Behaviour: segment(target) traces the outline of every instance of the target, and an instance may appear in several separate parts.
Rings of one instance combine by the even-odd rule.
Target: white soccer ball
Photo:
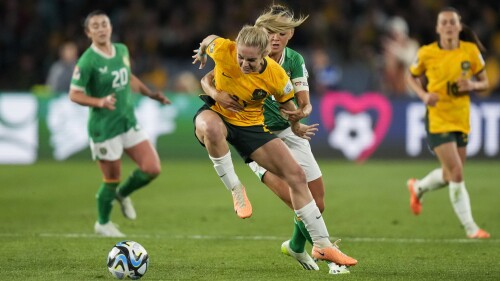
[[[109,272],[117,279],[123,279],[127,277],[134,280],[141,278],[146,273],[149,263],[149,256],[143,246],[134,241],[123,241],[117,243],[110,251],[107,258],[107,264]]]

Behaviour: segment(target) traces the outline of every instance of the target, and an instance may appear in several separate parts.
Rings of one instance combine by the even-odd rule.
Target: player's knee
[[[144,173],[150,176],[152,180],[153,179],[156,178],[161,172],[161,166],[159,165],[151,165],[149,166],[144,167],[140,170]]]
[[[316,204],[320,212],[323,213],[325,208],[325,205],[323,200],[317,200],[315,199]]]

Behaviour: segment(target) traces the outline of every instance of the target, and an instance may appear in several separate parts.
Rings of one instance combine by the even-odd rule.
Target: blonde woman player
[[[267,32],[260,27],[246,26],[241,29],[235,42],[213,35],[206,37],[193,57],[193,63],[200,62],[200,69],[206,65],[206,53],[215,61],[214,76],[216,90],[231,93],[231,98],[238,102],[240,110],[228,110],[210,96],[204,96],[205,104],[197,113],[194,120],[196,137],[207,150],[217,173],[228,189],[234,191],[236,186],[241,185],[235,173],[229,149],[229,141],[247,163],[254,161],[283,180],[290,186],[291,202],[296,214],[304,223],[314,243],[312,254],[315,258],[334,262],[340,265],[353,266],[357,261],[341,252],[329,239],[329,234],[321,214],[308,188],[305,173],[281,139],[270,132],[264,124],[263,105],[266,98],[271,95],[288,111],[295,111],[296,107],[293,102],[294,90],[286,73],[280,65],[267,57],[269,50],[269,40]],[[312,128],[293,120],[291,125],[293,132],[302,137],[309,137]],[[236,195],[235,207],[247,204],[248,200],[245,194]]]
[[[472,216],[470,200],[465,184],[463,172],[469,131],[470,99],[469,94],[473,91],[487,90],[488,84],[484,61],[479,50],[484,48],[473,32],[468,27],[461,23],[460,16],[456,9],[449,7],[440,11],[437,18],[436,31],[439,36],[438,41],[420,48],[415,62],[410,68],[410,74],[407,78],[407,83],[417,94],[427,107],[426,124],[429,145],[441,163],[441,167],[432,171],[422,179],[410,179],[407,183],[410,194],[410,205],[412,212],[416,215],[420,214],[422,207],[422,196],[426,193],[443,187],[448,186],[450,199],[454,210],[465,231],[468,238],[477,239],[489,238],[490,234],[477,225]],[[461,31],[466,31],[474,42],[463,41],[458,38]],[[422,75],[428,79],[427,87],[423,87],[419,79]]]
[[[294,18],[293,12],[287,7],[275,4],[257,18],[255,26],[264,28],[269,35],[271,46],[269,57],[280,64],[290,78],[294,88],[298,109],[294,111],[281,111],[279,102],[270,97],[266,98],[264,106],[265,125],[289,147],[294,157],[304,170],[309,189],[320,211],[323,212],[325,207],[324,198],[325,190],[320,169],[311,150],[308,140],[297,136],[291,130],[289,120],[299,120],[310,115],[312,108],[309,99],[308,74],[304,60],[301,54],[292,49],[287,47],[289,40],[293,37],[294,29],[303,23],[308,17]],[[303,222],[295,216],[294,221],[294,230],[290,239],[282,243],[281,249],[283,253],[296,259],[305,270],[319,270],[318,265],[305,250],[306,241],[313,243]],[[267,186],[290,207],[293,209],[290,196],[289,188],[286,182],[253,161],[248,164],[260,180]],[[219,91],[213,86],[213,71],[207,74],[202,80],[202,86],[205,92],[228,109],[238,110],[238,105],[227,93]],[[348,269],[344,266],[340,266],[333,263],[328,263],[330,274],[349,273]]]

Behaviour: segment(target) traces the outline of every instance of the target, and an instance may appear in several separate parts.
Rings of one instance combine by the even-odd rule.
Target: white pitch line
[[[343,237],[342,241],[359,242],[366,242],[370,243],[374,242],[389,243],[408,243],[412,244],[419,243],[449,243],[453,244],[472,243],[500,243],[500,239],[452,239],[410,238],[401,238],[379,237]],[[240,236],[204,235],[181,235],[159,234],[133,234],[126,236],[129,238],[160,238],[185,240],[260,240],[281,241],[287,238],[283,236]],[[0,237],[31,237],[54,238],[108,238],[96,234],[86,233],[37,233],[29,234],[7,233],[0,233]]]

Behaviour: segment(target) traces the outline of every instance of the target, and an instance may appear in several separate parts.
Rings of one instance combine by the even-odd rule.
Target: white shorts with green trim
[[[126,132],[116,136],[103,142],[95,143],[90,139],[90,146],[93,160],[98,160],[115,161],[121,158],[124,150],[133,147],[138,144],[148,139],[147,134],[138,126],[130,129]]]
[[[293,133],[290,127],[286,129],[281,131],[274,131],[273,133],[277,135],[289,148],[291,150],[292,154],[299,164],[303,169],[305,173],[307,182],[310,182],[317,179],[322,176],[322,174],[318,164],[313,154],[308,140],[300,138]],[[261,181],[263,176],[267,171],[266,169],[260,166],[259,166],[255,161],[247,164]]]

